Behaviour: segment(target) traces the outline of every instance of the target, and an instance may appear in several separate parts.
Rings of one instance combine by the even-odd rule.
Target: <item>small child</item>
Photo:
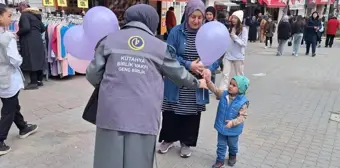
[[[19,137],[23,139],[36,132],[38,128],[38,125],[27,124],[23,116],[20,111],[21,108],[19,102],[19,98],[18,98],[20,90],[24,88],[23,78],[20,66],[22,62],[22,58],[18,53],[16,40],[14,34],[10,32],[4,30],[0,30],[0,98],[2,102],[1,114],[0,123],[0,156],[8,153],[12,149],[3,142],[6,140],[10,129],[13,123],[18,127],[19,131]],[[0,27],[8,27],[11,23],[11,17],[12,13],[11,9],[4,4],[0,3]]]
[[[236,162],[236,155],[238,152],[238,145],[239,135],[242,133],[244,124],[247,114],[246,112],[249,105],[249,102],[245,95],[245,93],[249,86],[249,81],[247,77],[241,76],[234,76],[230,82],[228,90],[222,90],[216,87],[211,81],[209,77],[205,76],[205,80],[207,81],[207,87],[218,97],[220,101],[218,106],[217,113],[214,126],[218,133],[217,156],[216,163],[211,167],[216,168],[220,168],[224,167],[224,163],[227,147],[229,152],[228,166],[234,166]]]

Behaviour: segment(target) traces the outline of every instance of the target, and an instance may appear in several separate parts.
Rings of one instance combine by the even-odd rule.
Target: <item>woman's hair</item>
[[[8,6],[2,3],[0,3],[0,15],[2,15],[6,12],[8,7],[6,7]]]
[[[237,22],[235,26],[233,23],[232,23],[229,30],[230,34],[232,30],[234,27],[236,32],[236,35],[240,35],[241,31],[242,33],[242,29],[243,27],[242,22],[238,17],[234,16],[232,17],[236,17],[238,21]]]
[[[305,21],[303,17],[300,15],[298,15],[296,19],[295,24],[299,27],[303,27],[305,25]]]

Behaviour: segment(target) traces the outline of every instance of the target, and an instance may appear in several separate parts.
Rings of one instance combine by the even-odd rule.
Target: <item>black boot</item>
[[[0,156],[3,155],[8,154],[6,153],[10,152],[11,148],[4,143],[5,142],[0,142]]]
[[[229,155],[228,162],[228,166],[234,166],[236,163],[236,154],[235,156],[231,155]]]

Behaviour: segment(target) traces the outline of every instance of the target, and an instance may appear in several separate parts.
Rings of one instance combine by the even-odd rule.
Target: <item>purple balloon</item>
[[[197,51],[200,58],[200,59],[205,66],[208,66],[212,64],[220,58],[227,50],[231,43],[231,41],[228,29],[221,23],[217,21],[214,21],[206,23],[198,30],[195,41]]]
[[[84,30],[85,34],[89,39],[90,40],[96,43],[104,37],[113,32],[119,30],[119,23],[117,18],[115,14],[109,9],[105,7],[101,6],[97,6],[90,9],[85,15],[83,23]]]
[[[83,26],[81,25],[75,25],[77,26],[73,26],[67,30],[63,39],[64,41],[64,45],[67,53],[69,53],[73,56],[80,59],[85,60],[92,60],[92,59],[94,56],[94,52],[95,44],[90,42],[84,34]]]

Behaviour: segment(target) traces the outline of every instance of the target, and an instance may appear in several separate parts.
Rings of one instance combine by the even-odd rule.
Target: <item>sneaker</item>
[[[228,162],[228,166],[234,166],[236,163],[236,156],[229,155]]]
[[[306,56],[310,55],[308,54],[310,53],[305,53]]]
[[[212,167],[213,168],[224,168],[225,166],[224,167],[224,162],[217,161]]]
[[[25,90],[33,90],[38,89],[38,84],[27,84],[29,85],[25,86]]]
[[[22,139],[26,138],[31,135],[35,133],[36,131],[37,133],[38,127],[37,125],[27,124],[27,127],[25,129],[21,130],[20,129],[19,135],[21,136],[18,136]]]
[[[186,144],[181,144],[180,156],[183,158],[187,158],[191,156],[192,152],[189,146],[185,145]]]
[[[267,46],[265,46],[264,49],[267,49]]]
[[[10,152],[11,148],[4,143],[5,142],[0,142],[0,156],[3,155],[8,154],[6,153]]]
[[[314,53],[313,52],[312,57],[315,57],[317,55]]]
[[[173,143],[165,142],[163,141],[160,146],[160,147],[159,151],[158,149],[159,153],[164,154],[168,152],[173,146]]]

